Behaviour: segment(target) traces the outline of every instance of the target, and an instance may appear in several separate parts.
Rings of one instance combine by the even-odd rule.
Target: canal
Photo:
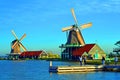
[[[49,73],[49,61],[39,60],[34,60],[20,61],[16,61],[4,60],[0,60],[0,80],[115,80],[115,79],[119,80],[120,78],[120,72],[89,72],[73,73],[61,74],[53,73]],[[70,62],[66,62],[54,61],[53,64],[54,66],[63,65],[77,65],[80,63]]]

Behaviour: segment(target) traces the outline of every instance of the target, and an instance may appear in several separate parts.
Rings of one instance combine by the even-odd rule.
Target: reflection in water
[[[1,66],[0,73],[0,80],[111,80],[120,79],[120,73],[118,72],[87,72],[71,73],[62,74],[54,73],[49,73],[49,61],[43,61],[37,60],[31,61],[33,60],[25,61],[14,61],[0,60],[0,68]],[[53,62],[53,65],[57,66],[58,65],[77,65],[80,63],[68,62]]]

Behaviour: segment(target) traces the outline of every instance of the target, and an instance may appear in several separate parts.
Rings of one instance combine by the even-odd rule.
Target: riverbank
[[[17,59],[20,60],[40,60],[51,61],[55,61],[68,62],[72,62],[79,63],[79,61],[67,60],[68,59],[55,58],[46,58],[32,59],[26,58],[24,59]],[[101,59],[95,59],[91,60],[86,60],[86,65],[102,65],[102,63]],[[114,65],[115,64],[114,60],[105,60],[105,65]],[[0,60],[10,60],[5,57],[0,57]],[[117,60],[119,60],[117,64],[120,65],[120,58]],[[83,64],[84,64],[84,63],[83,62]]]

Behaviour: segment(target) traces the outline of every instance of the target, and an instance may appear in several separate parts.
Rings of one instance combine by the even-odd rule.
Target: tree
[[[119,47],[117,49],[116,47],[113,51],[114,53],[115,51],[117,55],[120,55],[119,53],[120,51],[120,41],[118,41],[114,44]]]
[[[111,58],[115,56],[111,51],[108,55],[109,58]]]
[[[119,47],[120,47],[120,41],[118,41],[114,44]]]

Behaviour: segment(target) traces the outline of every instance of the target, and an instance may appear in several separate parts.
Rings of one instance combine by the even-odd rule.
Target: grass
[[[53,61],[57,61],[70,62],[78,62],[80,61],[75,61],[64,59],[64,60],[60,58],[47,58],[33,59],[26,58],[22,60],[42,60]],[[88,65],[101,65],[102,64],[102,60],[100,59],[97,59],[93,60],[87,60],[86,63]],[[105,62],[106,65],[114,65],[115,63],[114,64],[114,59],[111,58],[111,60],[107,59]],[[0,56],[0,60],[6,60],[8,59],[2,58]],[[120,56],[119,58],[118,61],[119,59],[118,63],[120,66]]]

